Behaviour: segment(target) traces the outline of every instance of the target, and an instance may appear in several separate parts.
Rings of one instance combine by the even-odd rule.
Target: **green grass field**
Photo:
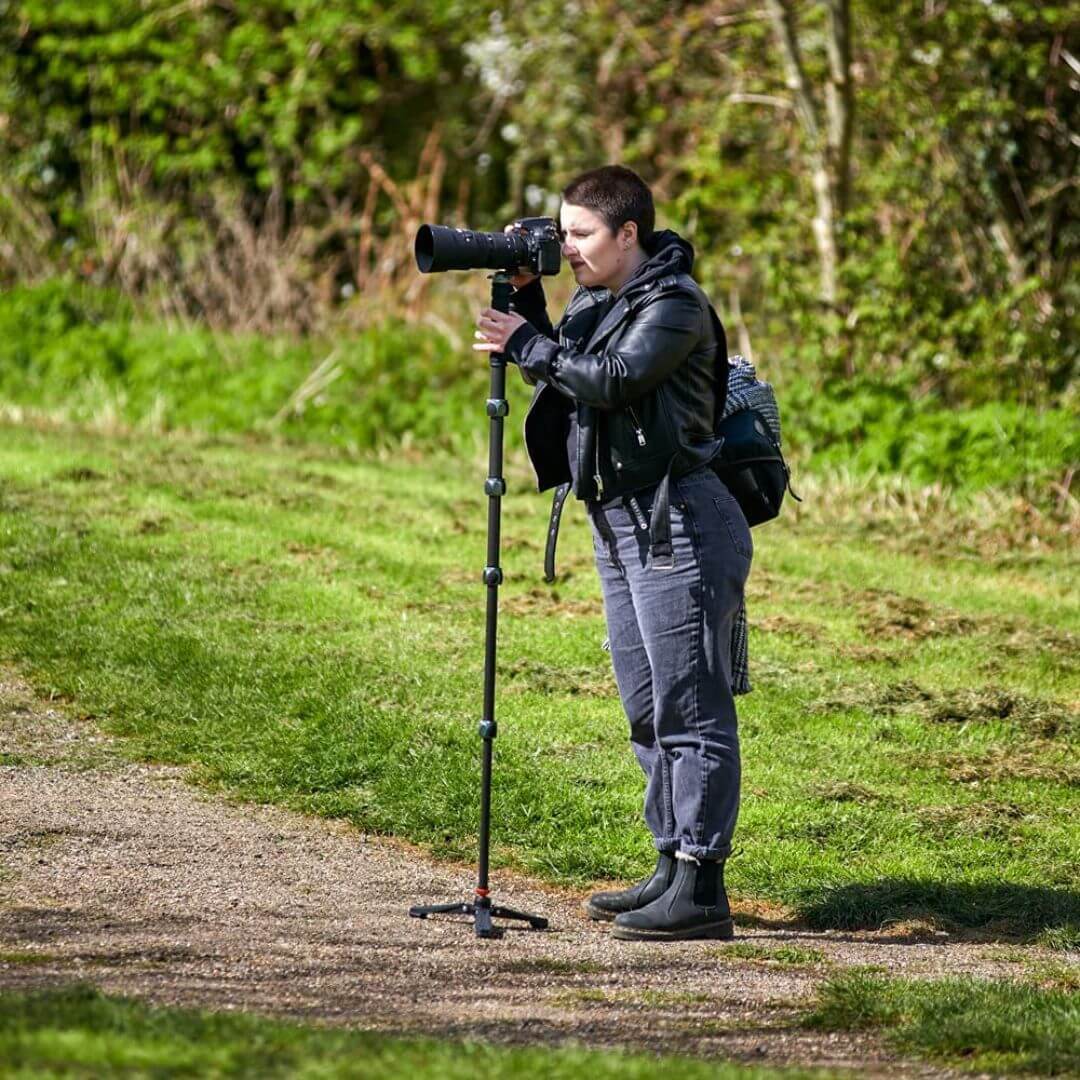
[[[191,763],[205,782],[244,799],[284,803],[420,842],[437,853],[471,860],[476,844],[486,505],[483,462],[439,457],[356,461],[315,446],[287,447],[243,440],[117,437],[7,426],[0,442],[0,654],[15,661],[41,691],[62,696],[127,740],[132,753],[154,760]],[[1079,561],[1045,521],[1030,520],[1007,496],[928,497],[895,483],[807,477],[805,509],[755,531],[756,555],[749,596],[753,693],[740,700],[745,796],[728,877],[737,900],[769,901],[820,927],[869,927],[916,918],[1001,936],[1073,935],[1080,922],[1078,713]],[[638,876],[652,860],[640,813],[641,783],[612,679],[587,523],[578,506],[568,510],[560,543],[561,579],[550,588],[540,576],[547,504],[513,455],[504,524],[493,866],[513,865],[559,883]]]
[[[880,1028],[899,1050],[943,1059],[971,1071],[994,1075],[1019,1073],[1064,1076],[1080,1074],[1080,997],[1075,969],[1047,979],[1048,986],[954,977],[937,981],[890,980],[871,973],[850,970],[832,979],[821,989],[817,1007],[807,1018],[808,1025],[827,1029]]]
[[[599,1079],[669,1077],[684,1080],[798,1080],[851,1074],[818,1070],[772,1069],[679,1057],[592,1051],[576,1047],[511,1049],[481,1043],[395,1037],[279,1021],[252,1015],[157,1008],[77,984],[62,989],[0,996],[0,1076],[11,1079],[78,1076],[157,1077],[361,1077],[370,1080],[408,1075],[420,1080],[453,1080],[477,1076],[575,1078],[586,1074]],[[980,1074],[1075,1075],[1080,1066],[1080,996],[1062,986],[956,978],[933,982],[889,979],[853,969],[827,981],[816,1000],[793,1026],[830,1030],[877,1029],[899,1050]]]
[[[584,1075],[603,1080],[648,1080],[657,1076],[683,1080],[785,1080],[827,1076],[822,1071],[778,1070],[646,1055],[576,1049],[509,1049],[481,1043],[407,1039],[275,1021],[256,1016],[154,1008],[130,1000],[107,996],[87,987],[74,986],[64,990],[34,994],[0,996],[0,1076],[13,1080],[71,1077],[238,1078],[300,1077],[326,1079],[392,1080],[406,1075],[417,1080],[473,1080],[477,1076],[574,1080]]]

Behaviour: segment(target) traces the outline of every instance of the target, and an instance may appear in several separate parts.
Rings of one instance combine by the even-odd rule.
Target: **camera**
[[[424,273],[461,269],[492,269],[513,272],[519,270],[542,275],[556,275],[561,266],[561,244],[558,225],[551,217],[516,219],[509,232],[489,233],[438,225],[421,225],[416,234],[414,251],[419,270]]]

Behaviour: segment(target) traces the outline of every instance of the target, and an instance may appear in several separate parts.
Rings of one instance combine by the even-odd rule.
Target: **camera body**
[[[420,271],[426,273],[460,269],[495,269],[510,273],[521,271],[544,275],[558,274],[561,264],[561,245],[557,221],[547,217],[516,219],[508,232],[487,233],[452,227],[423,224],[417,231],[413,250]]]
[[[554,275],[559,272],[561,265],[561,243],[558,224],[555,220],[549,217],[520,218],[512,223],[512,233],[522,232],[529,255],[529,262],[520,265],[522,270],[526,269],[532,273],[544,275]]]

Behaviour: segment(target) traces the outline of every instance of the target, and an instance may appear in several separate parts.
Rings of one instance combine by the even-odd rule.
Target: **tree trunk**
[[[816,210],[812,225],[820,263],[820,299],[833,311],[841,313],[838,279],[838,270],[842,257],[838,226],[850,203],[851,148],[854,118],[854,95],[851,68],[850,0],[826,0],[828,15],[827,49],[830,73],[824,92],[824,124],[821,119],[821,108],[805,71],[797,35],[793,0],[766,0],[796,114],[803,130],[805,155],[811,178]]]

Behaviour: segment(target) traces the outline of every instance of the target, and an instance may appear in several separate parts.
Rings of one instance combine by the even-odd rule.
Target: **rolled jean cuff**
[[[731,852],[731,844],[720,847],[707,847],[700,845],[691,845],[681,842],[678,846],[683,853],[696,859],[719,860],[726,860]]]
[[[678,850],[680,846],[680,840],[676,837],[664,837],[654,838],[654,846],[658,852],[671,854]]]

